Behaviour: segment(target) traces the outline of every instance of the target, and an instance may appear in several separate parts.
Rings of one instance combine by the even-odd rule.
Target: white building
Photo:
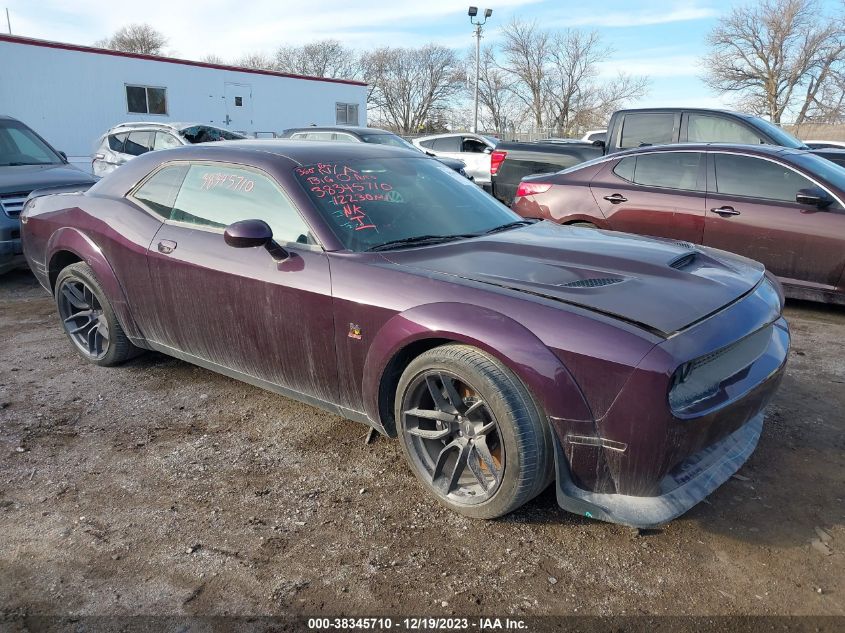
[[[19,119],[33,129],[59,150],[66,152],[70,162],[89,170],[91,153],[97,138],[115,124],[130,121],[172,121],[206,123],[251,135],[268,136],[290,127],[316,125],[366,125],[366,84],[357,81],[308,77],[170,58],[121,52],[0,34],[0,113]]]

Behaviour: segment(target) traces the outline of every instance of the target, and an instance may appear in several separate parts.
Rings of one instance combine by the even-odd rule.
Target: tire
[[[85,360],[100,366],[112,366],[120,364],[140,353],[140,349],[133,345],[126,336],[103,290],[92,269],[85,262],[78,262],[63,269],[57,277],[54,294],[61,326],[76,350]]]
[[[395,402],[395,417],[402,447],[411,469],[426,489],[441,503],[455,512],[472,518],[489,519],[502,516],[520,507],[545,489],[551,479],[553,459],[550,430],[540,409],[519,378],[494,357],[474,347],[458,344],[448,344],[425,352],[412,361],[404,371],[398,384]],[[458,464],[463,464],[460,479],[455,478]]]

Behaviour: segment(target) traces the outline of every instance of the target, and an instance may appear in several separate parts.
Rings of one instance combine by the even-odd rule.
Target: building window
[[[150,114],[167,115],[167,109],[166,88],[160,87],[154,87],[126,85],[127,108],[129,113]]]
[[[234,105],[237,107],[242,107],[243,105],[243,98],[240,96],[235,96],[234,99]]]
[[[359,125],[358,112],[358,104],[336,103],[336,124],[341,125]]]

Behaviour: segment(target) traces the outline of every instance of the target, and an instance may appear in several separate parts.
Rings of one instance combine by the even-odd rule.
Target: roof
[[[284,133],[289,134],[300,132],[326,131],[337,132],[345,132],[358,135],[369,134],[393,134],[392,132],[378,128],[374,128],[358,126],[308,126],[285,129]]]
[[[360,86],[367,86],[367,83],[349,79],[328,78],[294,74],[262,69],[255,69],[162,56],[118,51],[107,49],[18,36],[0,34],[0,42],[9,42],[9,43],[80,52],[117,57],[124,57],[166,63],[246,73],[298,79],[304,80]]]
[[[766,144],[757,144],[713,143],[675,143],[677,144],[654,145],[648,145],[613,153],[605,157],[609,158],[644,153],[680,151],[716,151],[720,150],[735,151],[740,151],[765,155],[775,155],[807,153],[813,153],[809,150],[804,150],[796,148],[789,148],[782,146]]]
[[[328,141],[317,143],[312,141],[284,139],[248,139],[233,141],[223,141],[207,144],[189,146],[195,149],[200,147],[215,151],[224,151],[231,149],[269,153],[288,158],[301,164],[311,164],[319,161],[336,160],[353,160],[375,158],[404,157],[410,156],[422,158],[425,156],[413,150],[377,144],[364,144]],[[174,152],[181,150],[179,148],[172,150],[162,150]]]

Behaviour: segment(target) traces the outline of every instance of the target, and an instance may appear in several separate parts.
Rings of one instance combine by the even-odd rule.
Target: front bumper
[[[655,527],[668,522],[681,515],[700,502],[734,474],[747,460],[756,448],[762,430],[764,413],[760,412],[733,433],[718,442],[691,456],[667,474],[660,482],[660,489],[666,491],[658,496],[646,497],[619,494],[597,493],[580,489],[573,483],[559,442],[555,441],[555,455],[557,482],[557,501],[561,508],[587,517],[644,529]]]
[[[10,218],[0,211],[0,275],[17,268],[26,268],[26,262],[23,254],[20,236],[20,221],[16,218]]]

